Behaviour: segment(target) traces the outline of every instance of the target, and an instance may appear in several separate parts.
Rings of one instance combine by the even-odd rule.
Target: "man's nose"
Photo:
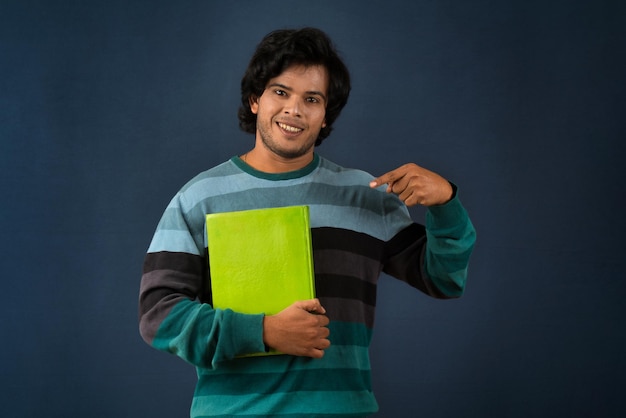
[[[301,102],[300,98],[294,95],[293,95],[286,101],[284,109],[284,113],[293,116],[299,116],[301,115],[300,110],[301,112]]]

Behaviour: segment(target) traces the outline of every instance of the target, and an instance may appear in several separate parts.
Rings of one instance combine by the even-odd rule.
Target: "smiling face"
[[[259,158],[263,154],[271,159],[277,159],[286,162],[303,162],[305,166],[311,160],[315,143],[322,128],[326,126],[325,118],[327,101],[328,83],[328,73],[324,66],[306,66],[298,65],[290,67],[278,76],[269,80],[265,89],[261,96],[250,101],[250,107],[252,112],[257,115],[257,123],[255,152]]]

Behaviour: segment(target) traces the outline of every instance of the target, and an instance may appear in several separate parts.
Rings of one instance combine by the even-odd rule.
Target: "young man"
[[[146,257],[140,292],[140,328],[142,337],[155,348],[173,353],[197,367],[198,381],[191,409],[191,417],[232,416],[363,417],[378,410],[371,388],[368,349],[373,328],[377,281],[381,270],[436,298],[454,298],[463,294],[469,257],[476,235],[467,214],[456,196],[456,188],[442,177],[415,164],[408,164],[375,178],[362,171],[343,168],[319,156],[314,150],[331,132],[332,126],[348,99],[350,88],[349,74],[327,36],[317,29],[272,31],[259,45],[242,80],[242,104],[239,114],[241,128],[256,135],[253,149],[195,177],[176,194],[160,221]],[[252,315],[212,308],[204,232],[206,213],[309,204],[313,243],[317,299],[298,301],[276,315]],[[418,204],[428,207],[425,227],[412,221],[405,207]],[[271,346],[286,355],[240,358],[242,354],[262,351]]]

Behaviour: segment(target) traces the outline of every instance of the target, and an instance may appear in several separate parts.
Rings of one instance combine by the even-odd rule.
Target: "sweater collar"
[[[255,177],[262,179],[275,181],[295,179],[303,177],[313,172],[319,165],[320,159],[317,153],[313,153],[313,160],[303,168],[297,170],[281,173],[268,173],[254,169],[243,161],[239,156],[233,156],[230,161],[243,171]]]

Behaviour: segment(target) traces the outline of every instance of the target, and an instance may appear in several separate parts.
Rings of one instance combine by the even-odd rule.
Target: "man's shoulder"
[[[235,164],[230,159],[215,166],[201,172],[196,175],[189,180],[182,188],[183,191],[191,187],[200,182],[209,180],[213,180],[221,178],[226,177],[240,173]]]
[[[337,176],[348,179],[352,179],[361,182],[366,182],[363,184],[368,184],[374,177],[369,173],[361,169],[347,167],[338,164],[323,157],[320,157],[320,171],[326,175],[331,176]]]

